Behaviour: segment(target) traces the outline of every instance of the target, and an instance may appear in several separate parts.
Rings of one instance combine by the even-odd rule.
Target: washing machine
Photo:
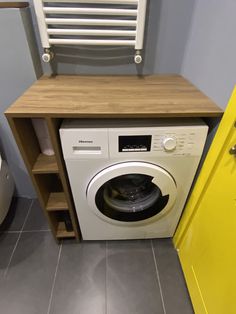
[[[203,150],[208,130],[208,128],[201,119],[141,120],[107,120],[65,119],[60,129],[60,135],[62,148],[71,188],[83,239],[91,240],[136,239],[172,237],[175,231],[196,172]]]

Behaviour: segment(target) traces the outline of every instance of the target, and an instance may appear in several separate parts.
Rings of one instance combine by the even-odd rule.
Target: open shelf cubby
[[[63,190],[62,184],[60,178],[58,174],[49,173],[45,173],[43,174],[34,174],[35,181],[36,181],[39,192],[45,208],[47,209],[48,205],[51,208],[57,209],[57,204],[61,209],[61,205],[62,201],[65,206],[64,209],[68,208],[68,207]],[[63,198],[64,195],[64,200]]]
[[[55,239],[70,238],[74,238],[79,239],[79,231],[77,218],[72,198],[69,184],[61,151],[59,135],[59,130],[61,119],[56,119],[45,118],[47,125],[50,138],[55,155],[49,156],[45,155],[41,152],[39,144],[32,122],[31,117],[14,117],[8,119],[10,125],[30,176],[34,185],[39,200]]]
[[[54,223],[55,233],[57,238],[70,238],[75,237],[75,233],[73,229],[73,226],[71,221],[70,216],[68,211],[64,210],[65,211],[57,211],[49,212],[49,216]]]
[[[74,238],[75,236],[75,232],[73,231],[67,231],[65,225],[65,223],[63,222],[59,222],[58,225],[56,233],[56,237],[60,239],[63,238]]]

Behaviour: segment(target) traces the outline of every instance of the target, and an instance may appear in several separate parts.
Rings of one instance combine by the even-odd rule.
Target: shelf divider
[[[52,192],[54,193],[50,193],[48,201],[46,206],[46,210],[49,211],[55,211],[68,210],[68,206],[64,192]]]
[[[41,153],[38,157],[32,169],[32,171],[34,174],[53,173],[59,173],[59,171],[56,159],[54,155],[52,156],[48,156]]]
[[[63,238],[71,238],[75,237],[75,232],[73,231],[67,231],[66,228],[65,223],[61,221],[58,224],[57,230],[56,232],[56,236],[58,239]]]

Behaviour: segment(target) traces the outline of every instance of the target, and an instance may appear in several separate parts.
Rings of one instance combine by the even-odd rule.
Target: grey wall
[[[235,16],[236,10],[236,0],[196,0],[192,22],[191,31],[190,31],[181,70],[182,74],[192,82],[218,104],[225,109],[233,88],[236,83],[236,20]]]
[[[156,47],[155,60],[154,73],[180,73],[184,55],[184,53],[188,36],[190,30],[195,1],[196,0],[154,0],[151,2],[155,8],[153,14],[159,13],[159,20],[157,29],[153,29],[153,37],[156,41]]]
[[[149,5],[147,11],[146,31],[144,47],[145,55],[143,65],[137,66],[133,63],[134,50],[127,48],[104,48],[96,49],[96,47],[56,47],[56,56],[52,67],[44,63],[42,65],[45,74],[50,74],[52,71],[61,74],[118,74],[137,74],[174,73],[180,73],[182,63],[187,39],[190,28],[194,6],[196,0],[148,0]],[[32,0],[29,1],[38,48],[42,55],[42,49]]]
[[[75,74],[128,74],[181,73],[191,81],[223,108],[225,107],[236,80],[236,41],[234,40],[236,31],[236,2],[232,0],[150,0],[147,22],[145,41],[145,54],[144,63],[138,67],[133,63],[133,50],[125,48],[112,49],[102,48],[98,49],[71,47],[56,48],[57,55],[53,63],[53,71],[60,73]],[[33,196],[34,192],[23,163],[3,113],[6,108],[34,82],[39,74],[35,69],[39,69],[35,50],[36,46],[33,42],[32,28],[27,17],[28,12],[22,13],[17,9],[0,10],[0,37],[1,41],[0,60],[0,108],[1,112],[0,123],[0,146],[1,152],[8,162],[11,168],[16,182],[18,195],[25,196]],[[39,50],[42,52],[33,6],[30,2],[32,16]],[[44,64],[44,73],[50,73],[52,69]]]
[[[147,16],[147,23],[145,41],[145,54],[144,63],[137,67],[133,62],[133,50],[125,48],[102,48],[98,49],[69,47],[56,48],[57,55],[53,63],[53,71],[58,73],[77,74],[141,74],[164,73],[178,73],[181,67],[185,44],[189,30],[195,0],[150,0]],[[38,61],[35,50],[36,46],[42,54],[42,52],[32,0],[30,0],[30,6],[38,47],[34,44],[32,29],[27,10],[11,9],[0,10],[0,38],[1,42],[0,59],[0,108],[1,112],[0,125],[1,129],[0,144],[1,151],[8,163],[15,179],[18,195],[23,196],[33,197],[35,193],[28,176],[23,162],[20,156],[14,140],[3,113],[8,106],[13,102],[34,82],[39,74],[36,70],[39,69]],[[52,69],[43,63],[44,73],[51,73]]]
[[[210,97],[224,109],[236,81],[236,41],[234,40],[236,31],[236,2],[232,0],[150,0],[147,22],[145,41],[145,54],[144,63],[137,67],[133,62],[133,50],[125,48],[112,49],[102,48],[98,49],[71,47],[56,48],[57,55],[53,63],[53,71],[60,73],[75,74],[128,74],[181,73]],[[3,113],[6,108],[34,82],[39,74],[35,69],[39,69],[35,48],[32,31],[27,10],[21,12],[17,9],[0,10],[0,37],[1,41],[0,60],[0,108],[1,112],[0,123],[0,146],[1,152],[8,162],[11,168],[16,182],[18,195],[32,197],[34,192],[23,163]],[[39,50],[42,52],[33,6],[30,2],[32,16]],[[44,73],[50,73],[52,69],[44,64]]]
[[[3,157],[8,163],[13,174],[17,189],[16,191],[18,195],[31,197],[35,195],[35,193],[16,145],[4,114],[5,109],[13,102],[37,79],[37,75],[40,75],[40,67],[36,57],[37,53],[35,43],[33,45],[33,38],[30,29],[32,29],[30,25],[30,15],[28,9],[0,9],[0,39],[1,43],[0,56],[0,109],[1,113],[0,118],[0,150]]]
[[[145,45],[145,54],[144,65],[137,67],[133,62],[133,51],[125,48],[113,49],[102,48],[95,50],[86,48],[66,47],[56,49],[58,53],[53,64],[53,70],[59,73],[78,74],[134,74],[141,73],[145,74],[160,73],[181,73],[210,97],[224,109],[236,81],[236,41],[234,40],[236,31],[236,2],[232,0],[150,0],[147,23]],[[25,27],[26,20],[22,19],[22,15],[10,8],[9,12],[0,10],[0,37],[1,41],[0,60],[0,104],[1,116],[0,120],[1,134],[1,149],[11,167],[18,189],[18,194],[32,196],[34,192],[6,121],[2,114],[6,108],[36,80],[35,65],[33,61],[38,59],[32,56],[32,47],[27,40],[33,37],[29,33],[30,27]],[[34,10],[31,3],[31,10],[33,17],[39,49],[42,51],[36,24]],[[50,73],[51,69],[44,65],[44,73]],[[8,27],[8,37],[4,30]]]
[[[188,33],[191,23],[191,19],[195,0],[149,0],[147,16],[146,31],[144,48],[145,54],[143,65],[136,66],[133,61],[134,53],[134,49],[126,48],[112,48],[80,47],[58,47],[55,49],[56,55],[52,67],[54,72],[61,74],[117,74],[142,74],[165,73],[179,73],[182,64],[182,60]],[[51,73],[51,68],[44,64],[44,73]],[[34,13],[32,8],[33,17]]]

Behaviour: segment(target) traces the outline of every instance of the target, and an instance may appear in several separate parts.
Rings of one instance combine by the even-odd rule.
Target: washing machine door
[[[156,165],[145,162],[124,162],[108,167],[97,174],[90,182],[87,189],[87,199],[89,206],[94,213],[102,219],[115,222],[141,222],[154,217],[158,218],[170,210],[174,203],[177,195],[177,190],[175,182],[172,176],[164,169]]]

